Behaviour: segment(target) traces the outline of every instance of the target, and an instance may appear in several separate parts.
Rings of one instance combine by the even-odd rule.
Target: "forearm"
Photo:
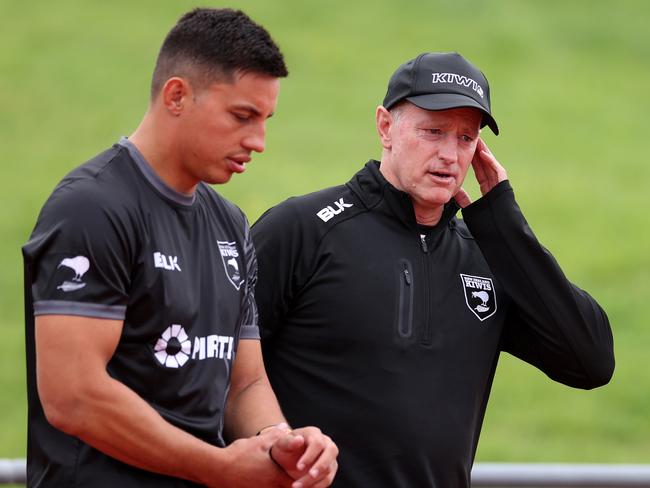
[[[282,413],[276,397],[266,376],[266,374],[252,382],[241,390],[230,395],[226,404],[224,433],[229,440],[252,436],[265,427],[286,422]]]
[[[277,456],[273,458],[282,471],[294,479],[300,479],[294,485],[307,487],[318,486],[329,486],[336,471],[336,458],[338,451],[331,439],[323,434],[315,427],[302,428],[290,433],[283,429],[267,429],[262,435],[256,436],[257,432],[268,426],[285,422],[280,408],[265,371],[259,340],[242,340],[239,345],[231,378],[231,387],[226,406],[225,419],[225,433],[230,441],[235,441],[229,447],[243,441],[239,438],[249,438],[253,440],[276,439],[264,451],[265,458],[270,461],[272,448]],[[277,440],[283,440],[277,445]]]
[[[509,340],[515,354],[539,366],[553,378],[571,385],[589,388],[607,382],[613,370],[613,350],[611,329],[605,313],[593,298],[568,281],[555,259],[538,241],[522,215],[507,182],[502,182],[483,198],[463,211],[466,222],[494,274],[513,301],[518,315],[525,323],[528,330],[520,333],[515,326],[511,327]],[[532,359],[529,353],[534,353],[537,357]]]
[[[122,321],[74,316],[43,315],[36,318],[35,339],[36,346],[38,394],[47,420],[56,428],[83,441],[110,456],[135,467],[169,476],[191,480],[212,487],[238,486],[245,487],[281,486],[290,479],[270,461],[268,452],[272,444],[283,433],[271,431],[264,435],[236,441],[225,448],[213,446],[170,424],[143,399],[123,383],[116,380],[107,373],[106,366],[113,355],[122,330]]]
[[[61,427],[68,433],[76,436],[85,442],[108,455],[126,463],[142,469],[206,484],[217,482],[222,471],[221,467],[227,464],[227,454],[225,450],[209,444],[168,423],[147,403],[128,387],[107,375],[99,380],[69,407],[66,420]]]

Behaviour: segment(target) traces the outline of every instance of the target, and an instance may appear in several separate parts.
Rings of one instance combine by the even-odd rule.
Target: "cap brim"
[[[470,97],[455,93],[438,93],[436,94],[428,94],[406,97],[406,100],[423,109],[433,111],[467,107],[470,108],[475,108],[479,110],[483,113],[482,126],[488,125],[495,135],[499,134],[498,126],[494,118],[480,104]]]

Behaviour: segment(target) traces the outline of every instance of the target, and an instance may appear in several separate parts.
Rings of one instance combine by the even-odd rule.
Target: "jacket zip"
[[[429,271],[428,248],[425,236],[420,234],[421,247],[423,252],[424,284],[424,325],[421,343],[423,345],[431,345],[432,341],[431,333],[430,314],[430,275]]]
[[[412,279],[411,264],[407,261],[402,259],[402,269],[400,273],[400,285],[398,327],[398,332],[401,337],[410,337],[412,333],[413,303],[414,289]]]

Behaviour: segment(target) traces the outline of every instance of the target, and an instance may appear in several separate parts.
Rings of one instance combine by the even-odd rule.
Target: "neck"
[[[423,208],[420,206],[411,198],[413,204],[416,221],[418,224],[428,226],[434,226],[438,224],[442,216],[443,211],[444,207],[440,206],[432,209],[430,208]]]
[[[180,169],[182,165],[182,160],[173,138],[173,131],[167,130],[164,124],[156,123],[156,118],[149,109],[140,124],[129,139],[138,149],[155,172],[167,186],[180,193],[190,195],[194,192],[198,182],[186,177]]]
[[[421,225],[430,226],[435,226],[440,220],[445,206],[441,205],[433,208],[419,202],[404,188],[402,188],[398,179],[391,170],[390,164],[383,163],[388,160],[389,156],[385,150],[382,154],[382,159],[379,170],[387,181],[394,187],[408,194],[411,200],[415,214],[416,222]]]

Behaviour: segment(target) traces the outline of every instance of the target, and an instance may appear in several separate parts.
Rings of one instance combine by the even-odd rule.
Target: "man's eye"
[[[431,134],[438,135],[442,134],[442,130],[437,128],[430,128],[425,130]]]
[[[244,122],[248,121],[250,117],[247,114],[233,113],[233,116],[240,122]]]
[[[468,135],[462,135],[461,138],[463,141],[464,142],[471,143],[474,139],[474,138]]]

